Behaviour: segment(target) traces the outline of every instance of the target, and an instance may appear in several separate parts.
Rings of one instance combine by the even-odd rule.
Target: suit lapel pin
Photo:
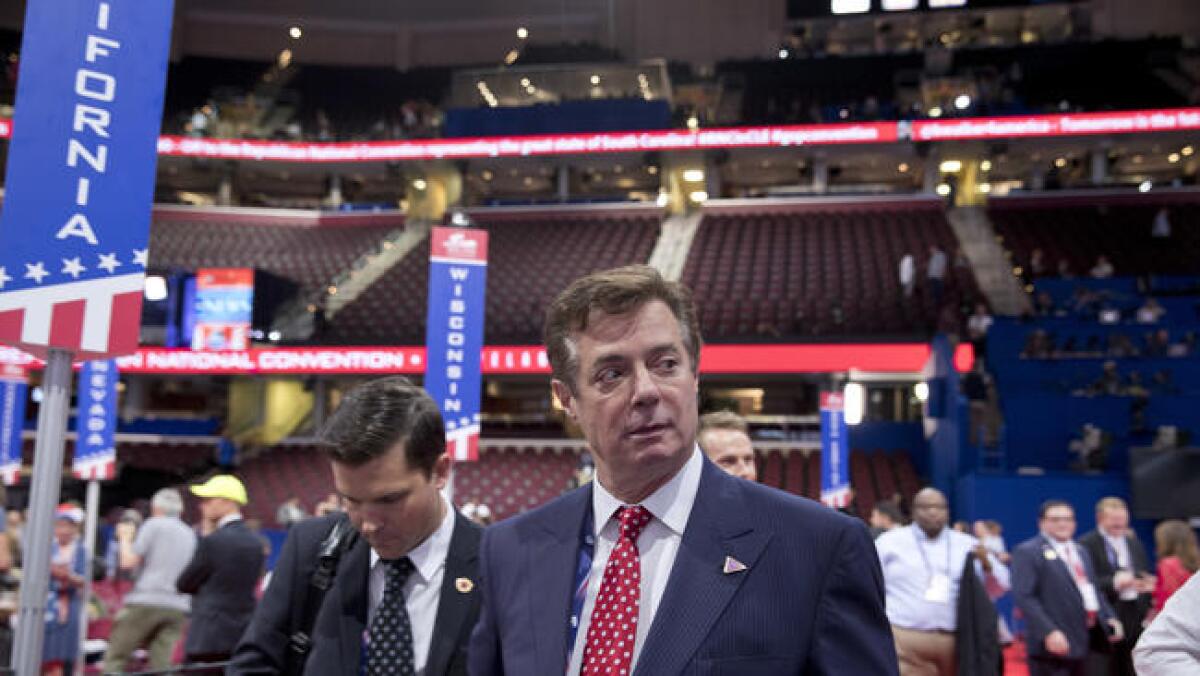
[[[1045,549],[1044,552],[1044,556],[1046,560],[1052,561],[1057,559],[1057,553],[1052,549]]]
[[[456,579],[455,584],[456,589],[459,593],[466,594],[471,592],[474,588],[474,584],[472,580],[466,577],[460,577]]]
[[[727,556],[724,561],[723,572],[725,574],[730,574],[740,572],[747,570],[747,566],[731,556]]]

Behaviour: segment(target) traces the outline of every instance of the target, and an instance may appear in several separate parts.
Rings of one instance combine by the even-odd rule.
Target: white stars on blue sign
[[[88,269],[81,264],[80,257],[75,257],[70,259],[62,259],[64,265],[61,271],[64,274],[71,275],[74,279],[78,279],[80,275]]]
[[[14,278],[7,274],[6,268],[0,265],[0,289],[4,288],[7,282],[12,281]]]
[[[115,253],[110,253],[108,254],[98,254],[99,261],[97,267],[106,270],[109,274],[113,274],[116,268],[122,264],[117,259]]]
[[[33,279],[37,284],[41,284],[44,278],[50,274],[45,270],[43,262],[40,261],[33,264],[25,263],[26,273],[24,274],[24,278],[29,279]]]
[[[133,249],[133,257],[132,261],[134,265],[139,265],[145,268],[147,264],[148,254],[148,249]]]

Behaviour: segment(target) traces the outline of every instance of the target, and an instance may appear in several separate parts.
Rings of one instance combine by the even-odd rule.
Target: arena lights
[[[705,174],[703,170],[699,169],[688,169],[683,172],[682,176],[684,181],[691,182],[703,182],[705,178]]]
[[[930,108],[928,112],[928,116],[932,118],[940,118],[943,114],[943,109],[939,106],[935,106]]]
[[[420,191],[424,191],[428,187],[426,180],[421,178],[418,178],[412,181],[412,186],[415,190]]]
[[[1178,153],[1171,153],[1168,157],[1168,162],[1173,164],[1179,162],[1182,156]]]
[[[956,97],[954,101],[955,108],[959,110],[965,110],[970,107],[972,101],[970,95],[963,94]]]
[[[1194,147],[1190,145],[1183,147],[1180,152],[1184,157],[1191,156],[1194,152]]]
[[[959,160],[945,160],[940,163],[939,170],[943,173],[959,173],[962,169],[962,162]]]
[[[1146,193],[1152,190],[1153,184],[1151,180],[1146,180],[1139,184],[1138,189],[1139,193]]]
[[[523,40],[527,39],[529,35],[529,30],[525,27],[519,27],[516,32],[518,39]]]
[[[925,382],[919,382],[914,385],[913,392],[916,399],[921,402],[926,402],[929,397],[929,385]]]
[[[693,202],[698,204],[707,201],[709,196],[707,192],[702,190],[698,190],[696,191],[692,191],[689,195],[689,199]]]
[[[979,167],[981,171],[987,172],[991,170],[993,165],[991,161],[985,159],[980,163]]]
[[[935,191],[937,195],[944,197],[949,196],[951,192],[951,187],[946,183],[941,183],[936,186]]]
[[[838,15],[865,13],[869,11],[871,3],[870,0],[831,0],[831,14]]]
[[[992,184],[984,182],[977,185],[977,191],[982,194],[990,194],[992,191]]]
[[[599,85],[601,81],[601,77],[597,74],[593,74],[590,78],[590,83],[593,85]]]
[[[294,25],[289,28],[288,33],[290,37],[294,40],[298,40],[302,38],[303,34],[301,27],[297,25]]]
[[[145,277],[144,295],[147,300],[154,302],[166,299],[168,295],[168,291],[166,281],[162,276],[154,275],[149,275]]]
[[[789,49],[784,48],[780,48],[778,51],[778,58],[782,60],[787,59],[790,55]]]
[[[865,387],[860,383],[850,382],[845,385],[843,391],[844,413],[845,423],[850,426],[858,425],[862,422],[864,414],[865,404]]]

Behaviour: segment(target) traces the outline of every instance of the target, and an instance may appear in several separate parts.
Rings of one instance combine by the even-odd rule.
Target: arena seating
[[[543,310],[552,296],[577,277],[596,270],[647,261],[656,239],[661,216],[655,208],[635,210],[494,212],[479,215],[477,225],[489,231],[489,253],[485,343],[491,345],[540,343]],[[389,344],[416,345],[424,344],[428,278],[428,243],[422,243],[334,318],[328,341],[346,344]]]
[[[157,214],[151,229],[149,266],[154,269],[180,268],[188,270],[204,267],[250,267],[264,270],[299,283],[303,292],[310,295],[325,286],[338,274],[346,270],[356,259],[377,249],[386,235],[400,227],[401,220],[398,216],[390,224],[336,225],[313,225],[303,222],[299,217],[291,224],[286,217],[269,219],[198,211],[193,215],[181,210]]]
[[[1100,255],[1108,256],[1118,276],[1194,274],[1200,251],[1200,193],[1180,192],[1161,196],[1117,195],[1091,195],[999,198],[990,201],[989,216],[1004,245],[1012,252],[1015,264],[1025,264],[1035,247],[1042,249],[1049,274],[1055,274],[1059,260],[1066,260],[1075,276],[1086,276]],[[1173,235],[1169,242],[1155,241],[1151,236],[1151,225],[1161,206],[1168,206]]]
[[[314,445],[292,444],[281,444],[264,451],[242,463],[237,472],[243,480],[251,499],[245,514],[247,518],[258,519],[263,526],[269,528],[279,528],[274,517],[277,507],[290,497],[298,497],[304,510],[310,514],[317,503],[334,490],[328,462]]]
[[[454,501],[461,507],[464,503],[487,504],[495,520],[503,519],[544,504],[569,489],[579,460],[577,446],[553,445],[526,446],[502,445],[481,448],[479,462],[457,463],[454,470]]]
[[[928,293],[920,292],[929,245],[937,243],[951,260],[958,245],[937,200],[911,200],[904,202],[798,203],[794,205],[718,207],[706,210],[681,279],[693,290],[698,302],[702,332],[708,340],[782,339],[791,340],[815,336],[881,334],[908,335],[928,333],[936,324],[939,308]],[[943,306],[958,307],[981,297],[970,269],[949,266]],[[898,263],[905,253],[913,253],[918,265],[918,294],[906,300],[898,280]]]

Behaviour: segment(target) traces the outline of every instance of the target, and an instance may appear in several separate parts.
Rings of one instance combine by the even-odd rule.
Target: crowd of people
[[[1018,610],[1031,674],[1133,673],[1172,674],[1171,659],[1200,664],[1200,629],[1178,598],[1195,598],[1200,560],[1194,532],[1185,522],[1163,522],[1155,533],[1159,565],[1151,571],[1145,549],[1132,533],[1125,502],[1109,497],[1096,505],[1097,530],[1075,541],[1075,512],[1069,503],[1052,499],[1040,507],[1036,536],[1007,552],[998,523],[952,526],[947,496],[929,487],[910,497],[911,524],[898,500],[875,504],[869,530],[857,519],[759,483],[747,423],[730,411],[697,415],[699,333],[689,292],[642,265],[590,274],[571,285],[550,305],[546,333],[554,393],[591,448],[592,481],[541,507],[484,528],[457,510],[444,494],[451,470],[441,415],[430,395],[400,376],[367,381],[345,394],[320,435],[336,490],[310,518],[296,499],[281,504],[277,519],[289,530],[268,582],[260,583],[268,550],[241,514],[250,497],[236,476],[220,473],[187,489],[199,500],[200,523],[184,524],[182,494],[168,487],[153,495],[147,520],[124,519],[115,527],[116,561],[134,580],[112,627],[104,667],[107,672],[170,668],[176,642],[193,673],[534,674],[694,673],[703,670],[751,674],[1000,674],[1003,644],[1016,639],[995,611],[994,600],[1011,593]],[[47,666],[70,671],[78,645],[82,580],[90,571],[78,535],[83,511],[66,504],[57,513],[51,594],[47,606]],[[140,648],[145,663],[130,662]]]

